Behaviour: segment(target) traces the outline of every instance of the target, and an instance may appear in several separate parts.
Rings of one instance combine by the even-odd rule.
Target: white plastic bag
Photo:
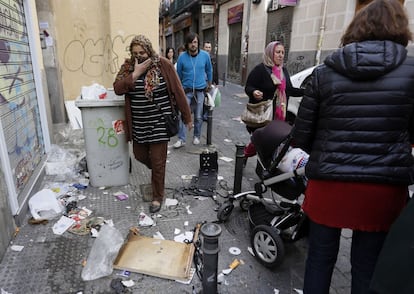
[[[87,100],[95,100],[102,99],[106,98],[107,94],[107,91],[105,87],[96,83],[95,83],[90,86],[83,86],[81,89],[81,98]]]
[[[110,225],[104,224],[101,228],[98,236],[95,240],[90,252],[85,266],[82,271],[81,276],[84,281],[88,281],[93,280],[110,275],[113,270],[113,263],[124,241],[122,235],[117,229]]]
[[[278,166],[279,170],[283,172],[292,172],[292,171],[305,166],[308,161],[309,156],[306,152],[299,148],[290,148],[280,162]]]
[[[28,204],[31,213],[34,219],[46,219],[50,220],[62,214],[64,210],[64,206],[58,201],[55,194],[52,190],[48,189],[43,189],[35,194],[29,199]]]

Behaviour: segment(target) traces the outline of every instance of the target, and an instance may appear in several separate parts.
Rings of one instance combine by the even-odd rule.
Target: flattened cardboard
[[[189,278],[191,265],[194,253],[194,245],[177,242],[169,240],[160,240],[130,233],[127,241],[120,250],[113,266],[116,269],[126,270],[130,271],[173,280]]]

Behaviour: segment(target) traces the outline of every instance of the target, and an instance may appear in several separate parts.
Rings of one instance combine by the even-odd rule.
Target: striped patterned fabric
[[[133,140],[138,143],[157,143],[169,141],[169,136],[167,135],[165,121],[162,113],[158,109],[156,105],[145,97],[144,84],[143,76],[136,80],[135,85],[135,91],[128,92],[131,96],[132,127],[133,135]],[[171,107],[166,85],[164,78],[160,75],[160,85],[154,90],[153,95],[154,100],[165,114],[171,114]]]

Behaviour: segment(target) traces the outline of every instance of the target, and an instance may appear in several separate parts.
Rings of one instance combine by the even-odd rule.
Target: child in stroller
[[[257,160],[256,173],[261,180],[254,185],[255,191],[249,191],[230,196],[220,207],[217,213],[218,221],[227,221],[234,207],[234,201],[240,199],[239,205],[242,210],[247,210],[249,215],[249,221],[252,228],[250,239],[253,251],[259,262],[268,267],[273,268],[280,264],[284,256],[284,246],[283,241],[295,241],[305,235],[306,231],[307,218],[301,209],[298,199],[305,189],[306,185],[306,179],[304,175],[304,170],[308,157],[306,153],[297,148],[292,148],[290,144],[292,139],[291,134],[292,126],[283,121],[275,120],[265,127],[255,130],[251,139],[256,148],[258,156]],[[270,199],[263,196],[268,190],[271,195]]]

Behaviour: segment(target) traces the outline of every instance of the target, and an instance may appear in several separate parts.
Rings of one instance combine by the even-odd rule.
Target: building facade
[[[264,49],[267,43],[274,40],[279,40],[283,42],[286,50],[285,61],[288,70],[293,73],[322,62],[327,55],[339,46],[340,38],[356,11],[372,0],[244,0],[219,0],[211,1],[189,0],[162,0],[160,7],[160,44],[162,49],[169,47],[177,48],[183,41],[185,34],[189,31],[197,32],[200,36],[201,41],[214,38],[214,53],[217,54],[219,78],[243,85],[250,70],[261,61]],[[414,31],[414,0],[400,0],[406,8],[409,14],[411,30]],[[409,52],[413,52],[413,44],[409,44]],[[205,7],[215,7],[209,10]]]

